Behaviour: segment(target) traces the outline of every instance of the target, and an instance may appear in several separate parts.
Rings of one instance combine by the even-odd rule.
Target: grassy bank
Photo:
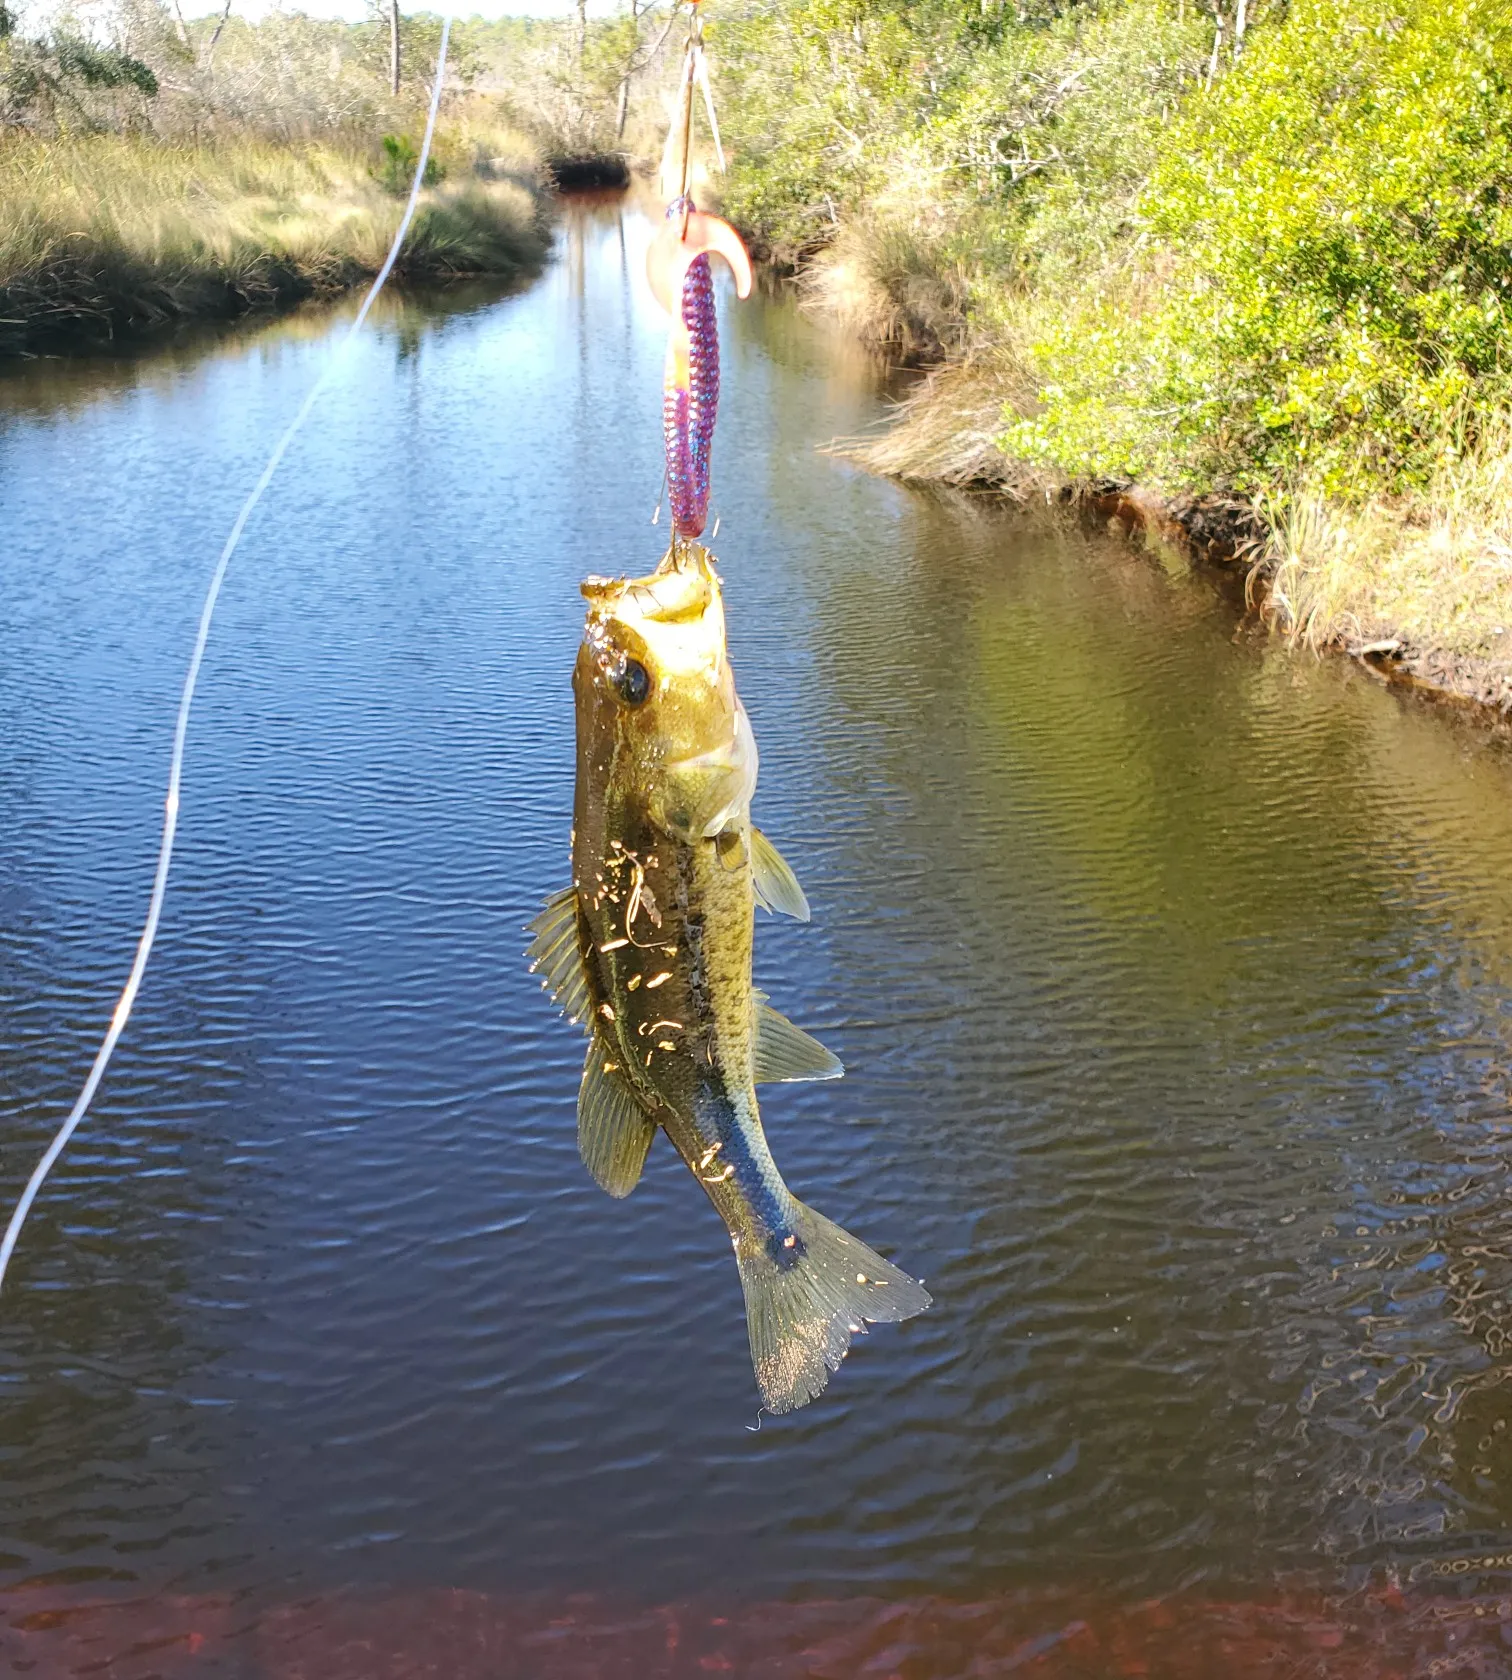
[[[932,0],[751,0],[713,28],[735,161],[725,205],[772,256],[798,266],[809,298],[897,356],[948,363],[867,454],[871,465],[908,476],[991,479],[1010,491],[1114,479],[1172,498],[1211,494],[1248,504],[1259,518],[1275,622],[1310,643],[1389,644],[1512,672],[1512,560],[1506,493],[1512,458],[1512,6],[1508,0],[1208,0],[1031,0],[991,10]]]
[[[396,79],[386,15],[348,24],[275,8],[255,22],[226,11],[187,20],[176,0],[102,0],[81,12],[32,0],[0,0],[0,354],[94,340],[184,317],[228,315],[334,291],[365,279],[378,268],[401,216],[436,72],[442,25],[434,14],[410,11],[400,17]],[[546,248],[547,161],[554,147],[583,137],[569,124],[585,97],[564,85],[563,64],[584,71],[593,62],[563,24],[539,28],[488,25],[460,22],[452,34],[433,168],[397,272],[412,279],[514,273],[540,262]],[[590,101],[602,130],[608,68],[633,66],[639,34],[596,30],[591,38],[604,63]]]
[[[352,286],[377,270],[399,221],[437,68],[442,22],[434,13],[405,9],[391,38],[386,7],[350,23],[274,7],[254,21],[226,9],[187,19],[178,0],[96,0],[82,11],[34,0],[0,0],[0,355],[101,339],[185,317],[234,315]],[[637,3],[629,13],[608,18],[458,19],[451,35],[433,170],[397,268],[401,279],[514,273],[538,263],[546,251],[545,207],[552,178],[575,184],[627,178],[627,162],[656,146],[667,79],[679,61],[667,44],[668,6]]]
[[[96,340],[186,317],[231,315],[345,288],[377,271],[404,208],[372,153],[334,143],[286,144],[241,135],[210,141],[164,141],[133,135],[95,134],[64,138],[17,135],[0,140],[0,352],[22,353],[64,341]],[[478,136],[458,132],[442,147],[446,176],[425,192],[397,271],[410,278],[517,272],[538,263],[547,244],[534,154],[518,137],[491,135],[481,151]]]

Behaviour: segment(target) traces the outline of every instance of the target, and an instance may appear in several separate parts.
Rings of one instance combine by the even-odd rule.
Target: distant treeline
[[[374,5],[369,19],[350,24],[277,9],[254,25],[236,15],[234,0],[218,15],[185,20],[175,0],[112,0],[90,9],[88,30],[77,21],[34,23],[9,0],[0,0],[0,135],[14,131],[50,136],[113,131],[198,139],[235,132],[288,141],[376,135],[412,126],[433,79],[442,20],[426,10],[399,14],[398,88],[393,87],[390,9]],[[640,6],[612,19],[460,19],[453,25],[448,64],[448,95],[487,94],[500,117],[537,136],[545,150],[580,155],[623,148],[657,82],[664,56],[656,53],[667,9]]]

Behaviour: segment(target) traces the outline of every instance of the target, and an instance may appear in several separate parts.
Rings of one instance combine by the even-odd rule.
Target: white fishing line
[[[392,270],[413,218],[430,153],[444,80],[451,19],[450,11],[444,14],[437,64],[422,144],[405,210],[387,255],[349,327],[276,444],[262,472],[237,514],[214,570],[204,602],[177,713],[161,843],[149,907],[130,973],[114,1010],[109,1027],[77,1101],[29,1179],[0,1244],[0,1286],[3,1281],[26,1218],[43,1183],[88,1110],[130,1016],[155,941],[167,885],[180,806],[181,775],[190,711],[217,600],[230,562],[248,522],[287,451],[317,401],[341,365]]]

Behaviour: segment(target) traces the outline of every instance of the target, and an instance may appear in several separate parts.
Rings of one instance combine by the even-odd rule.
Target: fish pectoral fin
[[[616,1199],[628,1196],[638,1183],[656,1126],[613,1065],[610,1055],[596,1035],[589,1048],[580,1087],[578,1107],[578,1144],[582,1160],[600,1187]]]
[[[763,907],[805,922],[810,919],[810,908],[804,893],[791,869],[772,843],[761,831],[753,826],[751,830],[751,863],[756,897]]]
[[[531,972],[541,972],[543,985],[572,1022],[586,1022],[590,1009],[588,982],[582,953],[577,889],[569,886],[552,895],[542,910],[527,927],[536,935],[527,950]]]
[[[753,1053],[753,1076],[756,1083],[830,1079],[841,1077],[844,1071],[842,1061],[816,1039],[758,997],[755,1006],[755,1039]]]

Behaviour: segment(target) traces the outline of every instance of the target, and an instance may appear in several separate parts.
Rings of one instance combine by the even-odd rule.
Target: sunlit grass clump
[[[280,144],[238,135],[209,143],[169,142],[113,133],[49,139],[16,134],[0,140],[0,349],[16,350],[54,337],[107,336],[187,316],[228,315],[347,287],[379,267],[403,212],[403,197],[382,185],[376,155],[330,143]],[[460,130],[442,148],[445,177],[425,190],[398,272],[414,279],[515,271],[538,262],[546,245],[529,149],[517,139]]]
[[[1387,638],[1458,655],[1506,660],[1512,651],[1512,415],[1502,411],[1480,417],[1476,439],[1460,453],[1446,453],[1427,488],[1412,497],[1345,505],[1316,485],[1295,492],[1274,509],[1270,608],[1287,632],[1316,646],[1342,640],[1361,645]]]

